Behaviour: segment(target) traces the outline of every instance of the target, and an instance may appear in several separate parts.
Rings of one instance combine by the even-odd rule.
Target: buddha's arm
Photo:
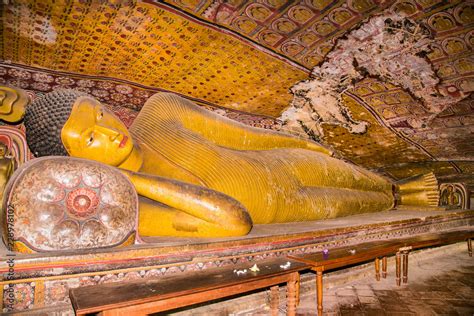
[[[247,234],[250,230],[252,226],[252,221],[247,211],[244,206],[234,199],[222,193],[202,187],[170,179],[122,170],[121,170],[131,181],[134,185],[139,195],[164,204],[169,207],[167,212],[177,211],[184,213],[182,217],[198,219],[189,222],[196,226],[196,236],[238,236]],[[155,221],[144,224],[152,227],[151,231],[159,231],[161,224],[160,219],[158,216]],[[157,206],[157,214],[163,213],[162,206]],[[144,210],[150,215],[150,205],[148,204]],[[182,235],[179,227],[175,227],[178,235]],[[181,224],[179,221],[169,226]]]
[[[218,116],[213,113],[204,113],[205,117],[202,119],[198,118],[185,120],[183,125],[218,145],[239,150],[263,150],[281,148],[301,148],[315,151],[329,155],[333,155],[331,151],[319,144],[307,140],[301,139],[278,132],[248,126],[223,117]]]
[[[281,148],[303,148],[331,155],[331,151],[316,143],[274,131],[251,127],[218,115],[214,113],[198,107],[197,105],[190,101],[173,94],[160,93],[151,97],[147,102],[147,107],[158,114],[157,117],[179,123],[185,128],[199,135],[220,146],[240,150],[263,150]]]

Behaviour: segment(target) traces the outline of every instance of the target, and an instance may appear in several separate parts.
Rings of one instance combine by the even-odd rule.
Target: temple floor
[[[324,296],[324,315],[380,315],[474,315],[474,258],[468,256],[465,242],[454,246],[442,247],[431,252],[427,250],[411,254],[409,266],[409,282],[398,287],[395,283],[393,265],[386,279],[377,282],[372,274],[352,282],[326,289]],[[314,292],[308,291],[302,298],[297,315],[317,315]]]

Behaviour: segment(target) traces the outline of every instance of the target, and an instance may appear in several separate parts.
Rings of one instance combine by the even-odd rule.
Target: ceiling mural
[[[389,2],[384,2],[368,0],[339,1],[323,0],[289,1],[270,0],[258,1],[225,1],[219,0],[205,1],[168,0],[167,2],[180,8],[194,15],[227,28],[258,43],[264,47],[310,69],[320,63],[332,48],[336,39],[365,18],[383,10],[389,6]]]
[[[22,88],[29,92],[31,100],[35,98],[39,95],[45,93],[58,89],[72,89],[81,91],[91,95],[104,104],[118,116],[124,122],[127,127],[130,126],[137,115],[140,109],[149,97],[158,92],[167,91],[162,89],[149,87],[121,80],[104,78],[86,75],[61,73],[56,71],[2,63],[0,66],[0,84],[5,84]],[[254,127],[281,130],[282,122],[270,117],[232,110],[207,103],[201,100],[194,100],[200,105],[211,111]]]
[[[470,94],[474,88],[474,5],[473,1],[413,0],[304,0],[294,1],[272,0],[250,1],[229,0],[105,1],[82,1],[58,2],[51,0],[11,1],[2,7],[0,50],[0,82],[21,87],[33,96],[62,87],[74,88],[91,94],[111,108],[129,126],[144,103],[154,92],[165,91],[177,93],[217,113],[253,126],[290,132],[317,140],[332,148],[339,157],[379,172],[395,180],[432,171],[443,181],[460,180],[471,183],[474,173],[474,100]],[[374,21],[402,15],[412,24],[401,28],[397,34],[421,32],[394,49],[408,75],[400,75],[401,68],[391,68],[393,64],[372,62],[377,56],[369,52],[369,45],[377,45],[376,40],[354,41],[354,36]],[[314,106],[308,113],[312,123],[295,130],[288,123],[288,114],[299,90],[304,102],[309,100],[304,84],[316,80],[318,72],[326,65],[333,65],[342,70],[336,83],[315,93]],[[333,93],[338,101],[331,103],[321,97],[321,91]],[[384,30],[390,33],[391,24]],[[357,65],[352,61],[357,54]],[[369,67],[380,67],[375,71]]]
[[[307,71],[293,67],[286,62],[267,54],[235,37],[155,5],[121,1],[112,2],[84,1],[63,2],[59,5],[53,1],[30,1],[24,0],[4,7],[3,52],[2,60],[64,72],[124,79],[144,85],[180,93],[189,97],[218,104],[233,109],[275,116],[288,106],[291,96],[288,91],[288,87],[307,76]]]

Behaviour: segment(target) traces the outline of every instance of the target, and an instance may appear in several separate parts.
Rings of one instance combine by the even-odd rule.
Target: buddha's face
[[[99,161],[112,166],[118,166],[128,158],[133,149],[133,143],[130,135],[125,125],[114,114],[109,111],[95,99],[88,97],[81,97],[76,100],[73,106],[71,113],[61,132],[61,137],[63,144],[70,156],[89,159]]]

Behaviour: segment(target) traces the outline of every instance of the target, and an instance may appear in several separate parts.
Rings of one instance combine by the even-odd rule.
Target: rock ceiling
[[[436,90],[456,101],[443,103],[434,113],[430,102],[422,100],[402,83],[385,76],[365,76],[339,93],[340,102],[353,120],[366,122],[368,128],[360,133],[353,133],[340,124],[319,124],[319,135],[307,129],[300,136],[316,138],[336,151],[340,157],[397,179],[434,170],[445,181],[473,181],[474,167],[474,100],[470,94],[474,86],[474,3],[469,1],[405,0],[349,0],[345,1],[313,0],[290,1],[274,0],[245,1],[231,0],[148,1],[141,2],[117,0],[103,1],[79,1],[27,0],[10,2],[2,7],[0,51],[0,81],[24,88],[34,96],[59,87],[70,87],[90,93],[112,108],[129,125],[146,99],[156,91],[173,91],[217,112],[250,125],[281,130],[289,130],[278,118],[292,104],[293,96],[290,89],[298,83],[313,77],[312,69],[329,61],[328,57],[344,51],[342,42],[371,18],[382,15],[403,14],[426,31],[430,42],[426,48],[428,53],[418,56],[431,68],[437,83]]]

